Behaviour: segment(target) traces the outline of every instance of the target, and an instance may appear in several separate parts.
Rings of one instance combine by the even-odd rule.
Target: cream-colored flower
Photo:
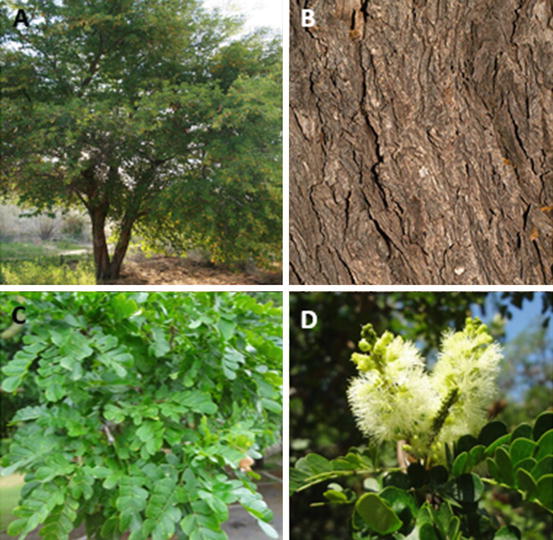
[[[432,375],[432,380],[442,399],[453,389],[457,389],[458,397],[453,404],[436,440],[451,443],[464,434],[476,434],[486,421],[486,409],[495,396],[497,390],[496,381],[502,356],[500,346],[492,340],[485,325],[478,320],[468,319],[465,328],[462,332],[447,332],[442,340],[441,351]]]
[[[435,393],[428,376],[418,367],[396,372],[393,381],[386,379],[375,370],[368,371],[353,379],[348,389],[348,399],[359,429],[367,436],[379,441],[409,439],[416,433],[429,430],[432,419],[432,415],[439,398]]]
[[[494,397],[501,353],[499,346],[494,343],[485,326],[477,319],[468,319],[463,332],[447,332],[442,341],[440,354],[432,375],[426,373],[423,360],[414,344],[386,332],[379,338],[370,324],[363,328],[359,347],[362,353],[353,353],[351,358],[359,370],[359,375],[351,380],[348,390],[348,400],[358,426],[363,434],[378,441],[395,441],[404,439],[409,443],[411,451],[418,456],[432,456],[439,459],[443,457],[444,443],[452,443],[465,434],[476,434],[486,420],[486,407]]]
[[[413,434],[429,428],[433,411],[440,402],[432,387],[429,376],[424,372],[424,361],[413,343],[405,341],[400,337],[395,337],[389,332],[385,332],[381,337],[377,337],[371,325],[366,325],[362,331],[362,338],[359,345],[363,353],[353,353],[352,360],[357,366],[361,374],[352,380],[348,392],[348,399],[360,430],[367,436],[380,441],[388,440],[407,439]]]

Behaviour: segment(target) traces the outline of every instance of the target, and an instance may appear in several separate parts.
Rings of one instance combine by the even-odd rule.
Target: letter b
[[[312,27],[316,25],[314,10],[310,9],[302,9],[301,12],[301,26],[304,27]]]

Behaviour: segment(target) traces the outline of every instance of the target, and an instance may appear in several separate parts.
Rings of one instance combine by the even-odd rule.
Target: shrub
[[[227,293],[43,293],[28,296],[24,345],[3,369],[2,390],[14,393],[28,379],[39,392],[39,405],[19,410],[11,421],[18,426],[6,460],[8,473],[17,470],[27,473],[20,506],[14,511],[19,518],[10,524],[9,534],[25,536],[40,524],[45,539],[61,540],[83,521],[89,536],[96,538],[118,538],[127,531],[132,539],[166,540],[176,533],[185,538],[225,539],[220,526],[228,517],[228,504],[239,502],[270,536],[276,535],[269,523],[272,514],[257,492],[253,473],[240,470],[240,461],[247,456],[259,459],[264,448],[279,439],[282,373],[280,309],[258,302],[252,295]]]
[[[64,217],[61,232],[65,235],[75,240],[83,240],[85,230],[86,220],[83,216],[75,214],[70,214]]]
[[[42,241],[49,241],[53,238],[57,223],[55,219],[47,217],[40,217],[37,223],[37,231],[39,236]]]

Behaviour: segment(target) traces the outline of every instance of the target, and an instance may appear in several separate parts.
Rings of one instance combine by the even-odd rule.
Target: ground
[[[90,247],[86,244],[64,241],[52,241],[48,242],[0,242],[0,283],[12,285],[95,285],[94,269]],[[281,283],[281,268],[277,265],[269,271],[259,270],[253,264],[248,272],[210,263],[206,258],[191,258],[161,256],[145,257],[139,248],[133,248],[124,261],[121,278],[112,284],[129,285],[189,285],[198,284],[221,285],[236,285],[277,284]]]
[[[276,284],[281,283],[281,275],[279,271],[269,272],[254,271],[250,273],[235,271],[223,267],[176,257],[165,257],[159,256],[137,262],[129,260],[124,263],[121,279],[117,280],[114,284],[129,285],[167,285],[182,284],[187,285],[204,284],[239,285],[246,284]]]

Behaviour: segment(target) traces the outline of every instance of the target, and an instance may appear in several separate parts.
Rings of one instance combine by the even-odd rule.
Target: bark
[[[92,226],[93,254],[95,266],[97,283],[102,283],[110,279],[110,263],[108,247],[105,234],[106,219],[108,210],[107,205],[89,207],[89,214]]]
[[[110,265],[110,273],[111,279],[115,279],[119,277],[123,261],[129,245],[134,221],[130,219],[124,219],[119,231],[118,239]]]
[[[553,9],[549,0],[400,0],[291,0],[290,164],[290,237],[291,283],[354,284],[540,284],[553,282],[553,69]],[[316,27],[301,28],[300,10],[310,5],[315,11]]]
[[[124,218],[119,229],[118,239],[112,256],[110,258],[105,232],[106,219],[108,208],[106,205],[90,208],[89,213],[92,224],[93,251],[96,273],[96,280],[98,284],[103,284],[112,282],[120,277],[121,267],[130,242],[134,220],[127,217]]]

